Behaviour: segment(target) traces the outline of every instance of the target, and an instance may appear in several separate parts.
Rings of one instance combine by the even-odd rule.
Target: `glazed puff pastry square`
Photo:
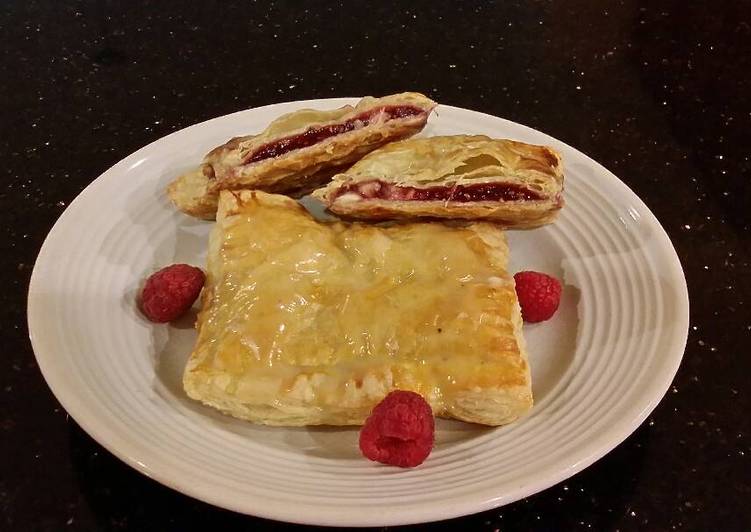
[[[372,409],[392,389],[416,390],[428,400],[436,415],[489,425],[505,425],[526,412],[532,405],[530,374],[521,331],[522,323],[513,280],[506,271],[508,251],[503,231],[488,223],[456,225],[428,222],[386,226],[318,222],[297,202],[285,196],[245,190],[221,192],[216,226],[210,237],[207,279],[197,324],[198,338],[183,375],[184,389],[190,397],[236,417],[267,425],[361,425]]]

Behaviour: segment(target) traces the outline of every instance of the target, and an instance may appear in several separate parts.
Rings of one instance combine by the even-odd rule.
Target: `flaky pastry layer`
[[[260,134],[234,138],[207,154],[200,168],[177,178],[167,189],[168,195],[177,208],[188,214],[209,219],[215,217],[219,190],[250,189],[293,195],[313,190],[328,181],[334,173],[341,171],[373,150],[387,143],[414,135],[424,127],[436,103],[419,93],[408,92],[379,98],[365,97],[355,106],[347,106],[328,111],[305,109],[286,114],[271,122]],[[296,147],[295,139],[308,138],[317,130],[331,130],[332,134],[308,146]],[[269,148],[278,143],[290,150],[279,154]],[[259,160],[255,160],[264,150],[272,154]],[[411,110],[415,114],[395,113],[393,110]]]
[[[563,171],[560,155],[552,148],[503,139],[494,139],[484,136],[457,135],[410,139],[389,144],[371,153],[342,173],[335,175],[330,183],[313,194],[333,212],[346,218],[374,220],[423,218],[449,218],[491,220],[506,227],[529,228],[552,222],[563,204]],[[380,193],[371,193],[374,187],[380,189]]]

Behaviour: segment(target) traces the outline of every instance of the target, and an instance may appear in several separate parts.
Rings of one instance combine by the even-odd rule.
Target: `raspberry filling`
[[[404,105],[400,106],[384,106],[363,113],[340,123],[323,126],[312,127],[300,134],[280,139],[261,146],[246,160],[245,164],[252,163],[279,156],[294,150],[309,147],[331,137],[365,127],[377,116],[383,114],[383,121],[412,117],[427,113],[423,109],[413,106]]]
[[[395,185],[377,180],[348,184],[337,190],[334,199],[349,193],[355,193],[363,199],[380,199],[400,201],[406,200],[472,202],[477,201],[519,201],[540,200],[544,197],[538,192],[519,185],[504,183],[485,183],[450,186],[438,186],[422,188]]]

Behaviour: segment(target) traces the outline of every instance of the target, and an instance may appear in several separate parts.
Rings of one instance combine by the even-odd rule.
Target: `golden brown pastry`
[[[417,218],[421,217],[490,220],[506,227],[521,228],[535,227],[552,221],[562,206],[563,173],[560,155],[552,148],[480,136],[461,135],[410,139],[390,144],[373,152],[333,179],[327,186],[313,193],[333,212],[347,218],[373,220]]]
[[[305,109],[284,115],[275,120],[260,134],[234,138],[208,153],[200,168],[177,178],[168,188],[168,195],[179,209],[194,216],[211,219],[215,216],[218,191],[226,189],[255,189],[292,195],[302,195],[326,183],[335,172],[341,171],[373,150],[389,142],[408,137],[422,130],[435,103],[423,95],[416,93],[402,93],[379,98],[365,97],[355,107],[347,106],[327,111]]]
[[[189,396],[235,417],[269,425],[362,424],[374,405],[393,389],[415,390],[427,399],[437,415],[490,425],[512,422],[532,406],[530,374],[521,331],[522,325],[513,279],[506,272],[508,252],[504,234],[495,224],[479,223],[452,226],[436,222],[382,226],[318,222],[292,198],[255,191],[221,191],[216,224],[210,238],[206,286],[197,323],[198,338],[184,373],[184,388]]]

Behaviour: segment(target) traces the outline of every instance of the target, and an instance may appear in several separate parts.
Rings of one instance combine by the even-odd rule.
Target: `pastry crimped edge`
[[[211,220],[215,219],[218,203],[218,194],[209,188],[210,179],[205,173],[208,169],[206,164],[181,175],[168,185],[166,192],[170,200],[178,209],[186,214],[202,219]]]
[[[347,393],[338,406],[321,407],[306,401],[306,397],[315,397],[316,389],[327,387],[325,374],[298,375],[294,384],[286,394],[276,396],[272,404],[251,404],[223,391],[221,383],[226,375],[201,368],[201,360],[191,355],[183,375],[183,386],[188,396],[234,417],[260,424],[282,426],[327,425],[359,425],[363,423],[375,405],[393,389],[393,375],[388,367],[375,365],[362,380],[361,386],[345,386]],[[511,321],[519,355],[524,363],[520,385],[478,388],[457,392],[452,401],[447,403],[440,397],[425,396],[437,416],[493,426],[510,423],[528,411],[533,403],[529,365],[522,329],[522,320],[518,301],[514,300]],[[209,340],[201,337],[201,322],[205,320],[213,300],[213,276],[218,274],[219,254],[223,222],[246,201],[257,201],[277,207],[306,211],[299,203],[287,197],[243,190],[234,192],[224,191],[220,193],[218,220],[210,237],[207,283],[202,296],[202,306],[196,326],[199,330],[198,348],[200,342]],[[506,265],[508,256],[508,249],[503,232],[495,225],[480,222],[467,224],[488,246],[488,259],[491,263]]]
[[[505,227],[532,228],[552,222],[563,205],[563,171],[560,154],[552,148],[505,139],[493,139],[483,135],[456,135],[409,139],[392,143],[372,152],[344,172],[336,175],[329,184],[312,194],[332,212],[345,218],[369,220],[406,220],[417,218],[471,219],[492,221]],[[543,199],[531,201],[475,201],[457,202],[438,200],[353,199],[336,195],[341,187],[371,180],[378,180],[397,185],[421,188],[453,184],[504,183],[529,186],[544,195]],[[493,175],[493,164],[459,175],[450,173],[461,166],[463,160],[472,160],[486,155],[502,162],[502,170]],[[407,162],[400,171],[397,157]],[[393,166],[392,175],[386,173],[389,166]],[[396,162],[389,165],[389,158]]]
[[[333,110],[323,111],[304,109],[280,116],[259,134],[233,138],[223,145],[217,147],[207,154],[200,167],[178,177],[167,188],[168,196],[178,209],[190,215],[206,219],[214,219],[219,191],[248,188],[299,197],[325,184],[330,178],[375,149],[389,142],[405,138],[421,131],[436,103],[419,93],[407,92],[378,98],[364,97],[354,107],[349,105]],[[293,150],[282,155],[246,165],[242,161],[249,154],[273,140],[301,134],[310,127],[334,124],[376,108],[391,105],[412,105],[425,111],[424,115],[396,119],[333,136],[309,147]],[[303,126],[279,131],[279,126],[294,120],[296,116],[311,118]]]

